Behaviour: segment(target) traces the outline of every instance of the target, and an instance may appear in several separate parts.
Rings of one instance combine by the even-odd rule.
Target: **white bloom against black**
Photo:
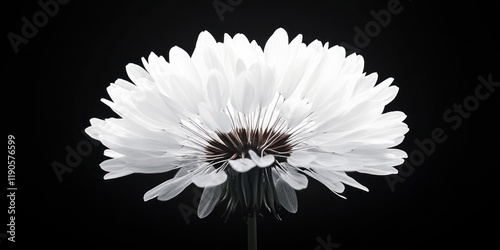
[[[285,29],[278,29],[268,40],[263,50],[255,41],[250,42],[243,34],[225,35],[223,43],[217,42],[206,30],[200,34],[192,57],[179,47],[173,47],[169,53],[169,61],[152,53],[143,62],[144,68],[134,64],[127,65],[126,70],[132,82],[120,79],[107,88],[112,101],[102,99],[122,118],[90,119],[91,125],[86,132],[109,148],[104,154],[111,158],[101,163],[102,170],[108,171],[104,179],[116,178],[135,173],[158,173],[177,170],[175,177],[156,186],[144,195],[145,201],[155,198],[168,201],[192,183],[204,189],[198,209],[199,218],[207,216],[220,201],[227,201],[227,215],[240,206],[244,213],[258,212],[263,204],[275,215],[281,206],[294,214],[298,206],[295,191],[307,188],[308,176],[322,183],[339,197],[347,185],[367,191],[368,189],[346,174],[352,171],[375,175],[386,175],[398,173],[394,167],[402,163],[407,156],[404,151],[392,148],[401,143],[408,128],[404,122],[405,114],[399,111],[383,112],[385,106],[395,98],[399,88],[390,85],[394,79],[389,78],[376,85],[377,73],[363,74],[364,61],[362,56],[354,54],[347,56],[344,48],[339,46],[330,47],[316,40],[308,45],[302,43],[302,36],[298,35],[290,43]]]

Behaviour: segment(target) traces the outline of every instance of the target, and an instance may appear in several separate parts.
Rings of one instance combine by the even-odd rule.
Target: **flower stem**
[[[248,240],[248,250],[257,250],[257,219],[256,221],[257,215],[255,211],[251,213],[253,214],[248,215],[247,220]]]

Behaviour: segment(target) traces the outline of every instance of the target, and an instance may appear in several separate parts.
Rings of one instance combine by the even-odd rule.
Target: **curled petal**
[[[212,166],[209,171],[211,172],[207,173],[206,172],[198,174],[193,177],[193,182],[196,186],[201,187],[203,188],[216,186],[221,184],[225,182],[227,178],[226,172],[222,171],[216,171]]]
[[[262,168],[271,166],[274,162],[275,158],[274,155],[270,154],[268,154],[262,157],[258,156],[253,150],[249,150],[249,154],[252,160],[257,166]]]
[[[244,159],[230,160],[229,159],[229,163],[233,169],[241,173],[247,172],[248,171],[252,168],[256,166],[256,164],[253,160],[246,158],[242,158]]]

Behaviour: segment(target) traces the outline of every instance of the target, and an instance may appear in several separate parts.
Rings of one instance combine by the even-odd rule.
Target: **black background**
[[[143,201],[144,193],[172,175],[136,175],[105,181],[98,164],[105,159],[102,145],[92,146],[91,150],[70,173],[64,173],[60,183],[51,165],[55,161],[65,164],[67,148],[76,149],[78,145],[88,140],[82,132],[91,117],[105,118],[117,116],[98,99],[107,98],[106,87],[117,78],[126,78],[125,65],[131,62],[137,64],[152,51],[168,58],[168,50],[175,44],[192,54],[198,33],[207,29],[220,42],[225,34],[242,33],[262,46],[277,27],[285,27],[291,39],[301,32],[307,44],[315,39],[332,44],[348,43],[354,45],[354,27],[364,28],[373,18],[369,12],[387,9],[387,1],[306,1],[273,3],[244,0],[231,11],[225,12],[221,21],[211,1],[84,1],[71,1],[60,8],[27,44],[20,44],[16,54],[6,36],[10,32],[21,34],[23,16],[30,18],[41,9],[35,1],[10,1],[2,3],[3,49],[2,79],[4,90],[4,122],[6,133],[16,136],[16,243],[12,244],[2,237],[0,247],[28,245],[65,249],[77,247],[111,247],[133,249],[246,249],[246,225],[237,214],[226,222],[220,218],[224,208],[219,207],[207,218],[200,220],[193,214],[186,225],[178,205],[193,206],[194,193],[192,186],[169,202]],[[434,128],[443,128],[447,137],[425,161],[391,191],[385,177],[351,174],[370,189],[368,193],[348,187],[345,192],[346,200],[338,198],[325,187],[311,180],[307,189],[298,192],[299,210],[296,214],[282,213],[283,221],[278,221],[265,211],[259,221],[259,249],[322,249],[318,239],[339,243],[338,249],[424,249],[435,247],[454,249],[491,249],[499,246],[500,238],[498,207],[498,178],[494,173],[499,166],[498,89],[453,131],[450,123],[443,120],[443,113],[475,92],[479,75],[499,80],[498,12],[495,7],[476,1],[454,2],[401,0],[402,11],[391,19],[361,52],[365,59],[365,72],[379,72],[379,81],[392,76],[400,89],[398,96],[386,109],[405,111],[410,131],[400,147],[409,153],[416,150],[415,140],[429,138]],[[2,210],[2,225],[8,223],[7,207]]]

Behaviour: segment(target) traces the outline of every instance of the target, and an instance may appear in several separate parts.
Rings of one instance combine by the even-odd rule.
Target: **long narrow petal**
[[[297,197],[295,191],[287,182],[280,178],[280,179],[277,180],[275,184],[277,196],[282,206],[288,211],[292,213],[296,213],[298,209],[298,204]]]
[[[178,178],[173,178],[164,182],[150,190],[144,195],[144,201],[147,201],[156,197],[160,200],[166,201],[176,196],[185,189],[188,185],[192,183],[192,174],[187,174]]]
[[[216,186],[210,187],[205,188],[201,196],[200,201],[197,212],[199,218],[204,218],[210,214],[219,201],[222,191],[222,189],[220,185]]]
[[[280,178],[287,182],[290,186],[296,190],[298,190],[305,189],[308,185],[308,180],[306,176],[298,172],[296,168],[285,162],[280,164],[285,168],[284,172],[283,170],[279,170]]]

